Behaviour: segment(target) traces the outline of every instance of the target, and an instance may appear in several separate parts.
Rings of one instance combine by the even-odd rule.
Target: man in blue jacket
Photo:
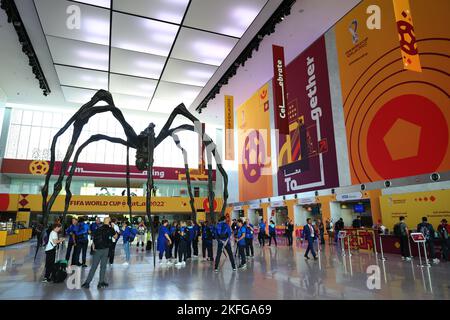
[[[86,258],[88,243],[88,238],[89,226],[84,222],[83,218],[80,218],[78,225],[75,231],[75,236],[76,240],[74,253],[72,259],[72,265],[82,266],[83,268],[87,267],[86,262]],[[80,253],[82,253],[82,262],[81,265],[79,261]]]
[[[223,249],[225,249],[226,253],[231,262],[233,271],[236,271],[236,268],[230,242],[231,233],[231,229],[229,225],[225,221],[225,217],[223,216],[219,218],[219,222],[216,227],[216,231],[215,233],[218,244],[214,271],[217,272],[220,270],[218,269]]]
[[[314,258],[314,260],[317,260],[316,254],[314,250],[314,246],[315,232],[313,227],[311,223],[311,218],[307,218],[307,223],[304,227],[303,230],[304,241],[308,241],[308,246],[304,256],[307,260],[311,258],[308,257],[310,250]]]
[[[244,225],[246,229],[246,234],[245,238],[246,246],[245,252],[246,250],[246,256],[254,257],[254,252],[253,241],[254,227],[251,223],[250,221],[247,221]]]
[[[67,248],[65,260],[69,261],[71,253],[75,243],[75,230],[77,229],[78,219],[74,218],[72,218],[72,224],[66,229],[66,233],[69,237],[68,247]]]

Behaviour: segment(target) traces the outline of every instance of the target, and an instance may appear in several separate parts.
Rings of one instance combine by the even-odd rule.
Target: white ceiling
[[[189,107],[232,50],[266,4],[268,0],[235,0],[231,1],[215,0],[115,0],[111,2],[103,0],[93,1],[33,0],[65,101],[79,104],[92,94],[92,90],[105,89],[111,92],[120,108],[163,113],[168,113],[177,105],[182,102]],[[80,10],[80,29],[75,28],[68,23],[75,6]]]

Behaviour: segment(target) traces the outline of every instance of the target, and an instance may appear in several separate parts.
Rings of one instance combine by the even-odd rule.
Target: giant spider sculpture
[[[64,227],[65,220],[72,194],[70,190],[71,183],[76,167],[79,156],[83,149],[91,143],[96,141],[103,140],[121,144],[127,147],[126,171],[127,201],[130,217],[132,213],[130,189],[129,148],[136,148],[136,167],[141,171],[147,170],[146,197],[146,214],[151,228],[154,265],[156,261],[154,223],[151,217],[151,191],[154,186],[152,174],[154,149],[163,141],[170,136],[183,154],[186,178],[190,200],[190,205],[193,215],[196,211],[191,186],[190,175],[186,150],[181,145],[180,140],[176,133],[185,130],[196,132],[201,136],[202,143],[206,150],[208,174],[208,198],[210,215],[214,211],[214,195],[212,180],[212,157],[214,156],[217,168],[223,178],[223,203],[220,214],[224,216],[228,195],[227,185],[228,177],[221,164],[220,156],[212,139],[202,131],[200,121],[189,112],[183,104],[178,105],[172,112],[167,121],[156,137],[154,132],[155,125],[151,122],[148,127],[138,135],[126,121],[122,113],[115,105],[111,94],[104,90],[98,90],[88,103],[84,104],[67,122],[56,134],[53,138],[51,146],[51,156],[49,168],[45,178],[45,183],[42,189],[42,200],[43,226],[47,225],[50,212],[55,201],[62,188],[64,176],[83,128],[93,115],[110,111],[123,127],[127,140],[115,137],[111,137],[101,134],[93,135],[78,147],[75,153],[65,184],[66,196],[62,222]],[[53,173],[55,162],[55,149],[58,138],[73,124],[73,132],[70,144],[62,162],[61,168],[52,195],[48,199],[48,191],[49,181]],[[171,129],[173,121],[178,116],[182,116],[191,121],[193,125],[185,124]],[[106,106],[95,106],[100,101],[106,102]],[[36,250],[36,258],[39,248],[39,244]],[[41,243],[42,233],[38,242]]]

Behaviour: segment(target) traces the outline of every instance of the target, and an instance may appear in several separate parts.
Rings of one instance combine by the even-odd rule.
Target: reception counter
[[[0,247],[10,245],[27,241],[31,239],[32,233],[32,229],[18,229],[12,234],[8,234],[8,232],[6,231],[0,231]]]

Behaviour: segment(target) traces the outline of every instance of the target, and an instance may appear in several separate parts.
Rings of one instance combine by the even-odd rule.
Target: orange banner
[[[419,54],[417,45],[417,41],[414,29],[409,0],[393,0],[394,9],[396,20],[400,43],[400,47],[403,61],[405,69],[418,72],[422,72]]]
[[[233,96],[225,95],[224,100],[225,98],[224,120],[225,118],[225,160],[234,160],[234,101]]]
[[[450,30],[448,26],[448,13],[450,9],[450,0],[420,1],[411,1],[407,16],[414,11],[414,27],[418,33],[411,33],[420,47],[420,61],[422,72],[410,72],[405,70],[404,59],[399,53],[399,37],[392,0],[364,0],[337,23],[334,29],[341,82],[344,114],[352,184],[357,184],[450,170],[450,106],[449,102],[450,84],[448,77],[450,70]],[[417,69],[419,65],[412,60],[408,67]],[[377,8],[372,15],[367,13],[370,8]],[[404,32],[403,37],[411,40]]]
[[[256,199],[272,195],[272,175],[270,125],[268,83],[262,87],[249,99],[237,109],[238,138],[239,182],[239,189],[240,201]]]

